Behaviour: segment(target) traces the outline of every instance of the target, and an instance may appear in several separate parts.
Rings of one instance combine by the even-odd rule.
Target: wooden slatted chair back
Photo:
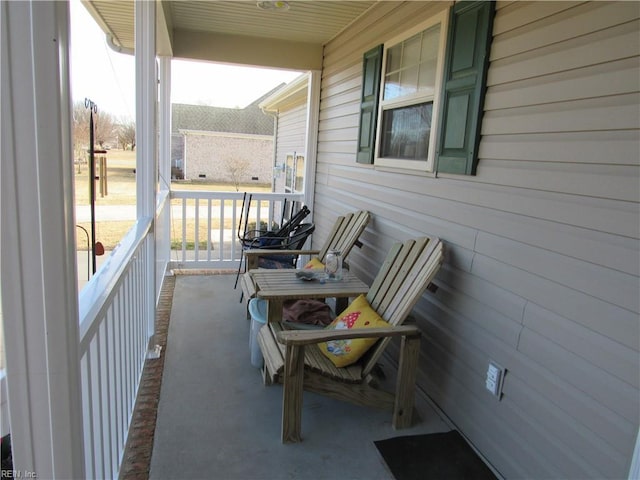
[[[351,213],[338,217],[333,228],[318,255],[318,259],[323,262],[327,252],[330,250],[339,250],[345,259],[354,245],[358,243],[358,239],[366,227],[371,217],[369,212],[364,210]]]
[[[395,244],[391,249],[373,282],[367,296],[367,300],[374,310],[385,320],[393,326],[401,325],[408,316],[413,308],[435,276],[444,259],[443,245],[438,238],[424,237]],[[384,338],[377,342],[367,353],[363,358],[363,377],[369,374],[382,354],[391,338]]]

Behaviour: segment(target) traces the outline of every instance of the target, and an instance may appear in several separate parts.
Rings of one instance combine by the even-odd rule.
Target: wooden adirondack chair
[[[369,211],[357,211],[338,217],[328,237],[323,246],[320,250],[278,250],[262,249],[248,250],[244,252],[247,266],[247,271],[260,267],[260,257],[267,256],[271,258],[279,256],[289,257],[292,255],[315,255],[322,263],[328,251],[334,249],[340,251],[344,260],[347,257],[354,245],[360,246],[359,237],[365,229],[371,217]],[[249,273],[244,273],[241,283],[243,292],[243,297],[249,299],[255,296],[255,287]]]
[[[436,274],[443,260],[443,246],[439,239],[426,237],[395,244],[392,248],[374,280],[366,298],[371,306],[391,326],[383,328],[336,330],[288,330],[280,323],[271,323],[264,326],[259,333],[258,341],[265,360],[264,373],[266,385],[276,381],[283,383],[282,442],[287,443],[301,441],[302,389],[361,405],[393,410],[393,427],[397,429],[409,427],[412,422],[415,384],[420,342],[420,330],[415,326],[401,326]],[[319,351],[317,343],[333,340],[366,337],[379,339],[357,363],[339,369]],[[376,388],[371,373],[392,337],[401,337],[401,345],[398,374],[395,394]]]

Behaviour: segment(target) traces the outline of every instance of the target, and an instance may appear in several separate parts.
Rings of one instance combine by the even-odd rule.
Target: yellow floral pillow
[[[330,324],[325,329],[383,328],[390,325],[378,315],[370,306],[364,295],[360,295]],[[379,339],[375,338],[359,338],[357,339],[334,340],[320,343],[318,345],[322,353],[334,363],[338,367],[343,367],[354,363]]]
[[[313,257],[303,268],[306,269],[324,269],[324,265],[317,257]]]

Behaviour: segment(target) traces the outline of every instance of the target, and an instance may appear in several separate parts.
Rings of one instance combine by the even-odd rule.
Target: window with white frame
[[[378,165],[427,171],[433,171],[435,153],[436,133],[435,125],[438,113],[446,40],[447,14],[443,13],[398,38],[393,39],[385,44],[382,66],[382,84],[380,90],[377,142],[375,163]]]
[[[304,173],[305,169],[304,164],[304,156],[295,152],[287,154],[285,162],[285,192],[290,193],[302,193],[304,185]]]
[[[410,171],[472,175],[476,175],[487,74],[489,65],[495,1],[467,1],[459,0],[449,9],[399,36],[363,53],[362,85],[356,160],[360,164],[393,167]]]

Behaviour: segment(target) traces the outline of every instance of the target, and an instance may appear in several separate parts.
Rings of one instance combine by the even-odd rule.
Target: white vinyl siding
[[[306,116],[307,108],[306,103],[283,112],[278,115],[278,129],[276,151],[276,165],[285,165],[287,156],[295,152],[299,155],[304,155],[306,127]],[[284,172],[278,172],[275,176],[275,191],[280,192],[284,192],[284,183],[285,177]]]
[[[640,79],[640,5],[636,2],[498,2],[496,14],[477,172],[476,176],[441,175],[437,178],[386,171],[355,163],[363,53],[442,12],[451,2],[380,3],[325,47],[315,193],[316,242],[323,239],[338,213],[363,208],[372,211],[373,220],[361,238],[365,246],[350,253],[350,268],[364,280],[371,280],[391,243],[424,233],[439,236],[445,242],[448,259],[435,280],[439,291],[425,294],[413,313],[423,332],[419,385],[505,478],[627,478],[639,424],[640,266]],[[489,359],[507,368],[503,398],[499,402],[485,390],[484,381]]]

